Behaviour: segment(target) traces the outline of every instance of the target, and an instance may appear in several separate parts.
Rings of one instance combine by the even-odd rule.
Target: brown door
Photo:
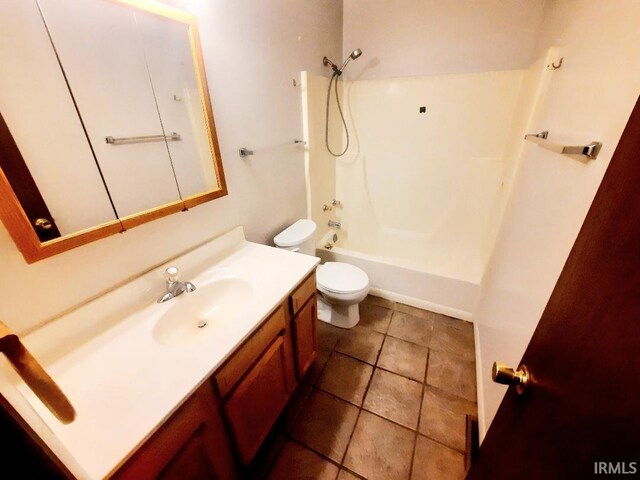
[[[574,246],[521,363],[530,369],[532,380],[522,397],[510,386],[480,449],[477,461],[469,473],[469,479],[578,479],[617,473],[630,477],[640,476],[640,101],[633,112]]]

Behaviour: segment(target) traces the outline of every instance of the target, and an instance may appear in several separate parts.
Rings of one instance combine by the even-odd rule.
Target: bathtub
[[[332,261],[344,262],[357,266],[365,271],[369,277],[371,288],[371,294],[391,300],[465,320],[471,321],[472,313],[479,295],[480,277],[473,267],[464,271],[443,269],[441,265],[430,264],[425,261],[418,261],[407,258],[407,245],[394,256],[382,255],[377,252],[375,246],[381,244],[385,236],[381,234],[378,242],[372,241],[365,245],[350,245],[349,240],[339,232],[330,231],[325,234],[317,245],[316,254],[323,262]],[[335,232],[338,236],[338,240],[330,249],[325,247],[332,238]],[[476,262],[467,259],[463,264],[474,266]],[[393,244],[386,250],[393,252]]]

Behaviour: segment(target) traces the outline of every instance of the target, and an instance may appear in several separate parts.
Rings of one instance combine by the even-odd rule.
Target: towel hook
[[[552,62],[551,64],[547,65],[547,69],[550,70],[555,70],[560,69],[563,63],[563,57],[561,57],[558,63]]]

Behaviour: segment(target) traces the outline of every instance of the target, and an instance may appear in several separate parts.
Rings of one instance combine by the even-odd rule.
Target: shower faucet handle
[[[341,207],[342,205],[341,201],[338,200],[334,198],[331,203],[333,206],[337,207]]]

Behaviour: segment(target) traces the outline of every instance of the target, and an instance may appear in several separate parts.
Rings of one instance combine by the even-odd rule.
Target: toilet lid
[[[274,243],[280,247],[288,247],[301,245],[313,235],[316,229],[316,224],[312,220],[302,219],[297,221],[286,229],[274,237]]]
[[[317,284],[328,291],[338,293],[350,293],[365,289],[369,284],[369,279],[365,272],[359,268],[349,264],[338,262],[328,262],[317,267]]]

